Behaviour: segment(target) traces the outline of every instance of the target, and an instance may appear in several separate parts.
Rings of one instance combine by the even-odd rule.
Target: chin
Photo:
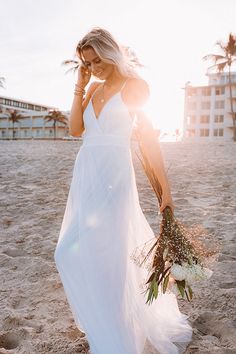
[[[104,73],[100,73],[102,74],[98,74],[96,75],[94,74],[95,77],[101,80],[104,80],[105,78],[105,77]]]

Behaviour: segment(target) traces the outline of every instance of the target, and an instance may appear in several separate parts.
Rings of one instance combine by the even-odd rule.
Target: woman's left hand
[[[172,198],[168,193],[167,195],[163,194],[162,198],[162,202],[160,208],[160,212],[162,213],[167,206],[171,208],[172,214],[174,214],[174,210],[175,206],[173,202]]]

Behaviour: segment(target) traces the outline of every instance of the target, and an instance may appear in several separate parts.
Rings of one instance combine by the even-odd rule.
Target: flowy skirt
[[[138,194],[131,152],[130,148],[123,146],[81,146],[75,161],[72,179],[55,254],[55,260],[75,322],[79,329],[86,333],[92,354],[142,354],[147,338],[160,354],[175,354],[180,352],[180,345],[174,343],[190,342],[192,330],[187,320],[187,316],[180,312],[175,295],[171,293],[161,294],[151,305],[145,304],[146,296],[143,291],[143,285],[148,276],[148,270],[138,267],[132,259],[133,250],[154,238],[154,234],[141,209]]]

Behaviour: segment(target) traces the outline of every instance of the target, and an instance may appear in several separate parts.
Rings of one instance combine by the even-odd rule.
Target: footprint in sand
[[[20,342],[19,338],[16,333],[12,332],[5,332],[7,333],[0,334],[0,348],[6,349],[9,350],[17,348],[19,346]]]
[[[8,250],[7,248],[4,252],[3,250],[3,253],[11,257],[15,257],[24,256],[25,254],[25,252],[23,250],[19,249],[8,248]]]
[[[200,314],[194,322],[194,327],[195,327],[204,335],[211,334],[211,323],[214,323],[216,320],[215,315],[210,312],[205,312],[201,314]]]
[[[222,289],[229,289],[236,288],[236,282],[227,282],[219,284],[219,287]]]
[[[233,346],[235,345],[236,325],[235,321],[228,319],[222,319],[222,315],[220,315],[216,313],[215,314],[210,312],[205,312],[201,314],[200,314],[196,320],[194,322],[194,327],[204,336],[209,335],[217,337],[220,341],[221,345]]]

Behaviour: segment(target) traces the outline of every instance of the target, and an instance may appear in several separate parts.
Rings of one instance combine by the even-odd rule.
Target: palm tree
[[[4,77],[0,77],[0,87],[4,88],[5,78]]]
[[[55,140],[56,136],[56,125],[57,123],[61,123],[65,125],[69,124],[68,123],[68,119],[67,118],[61,111],[57,110],[50,110],[48,116],[47,114],[44,118],[46,121],[47,122],[53,121],[54,137]]]
[[[228,82],[230,93],[230,102],[231,112],[233,124],[233,141],[236,141],[236,114],[234,111],[233,103],[232,88],[231,66],[236,60],[236,36],[231,33],[229,35],[228,41],[229,42],[225,43],[221,41],[217,41],[216,44],[220,49],[222,53],[223,54],[210,54],[203,57],[203,60],[210,60],[214,62],[214,64],[208,68],[208,71],[211,71],[212,69],[216,69],[218,73],[223,72],[227,67],[228,69],[228,78],[229,78]]]
[[[19,120],[23,118],[23,115],[20,114],[19,111],[15,110],[11,110],[8,114],[9,121],[12,121],[13,129],[12,137],[14,140],[15,136],[14,125],[15,123],[21,121]]]

